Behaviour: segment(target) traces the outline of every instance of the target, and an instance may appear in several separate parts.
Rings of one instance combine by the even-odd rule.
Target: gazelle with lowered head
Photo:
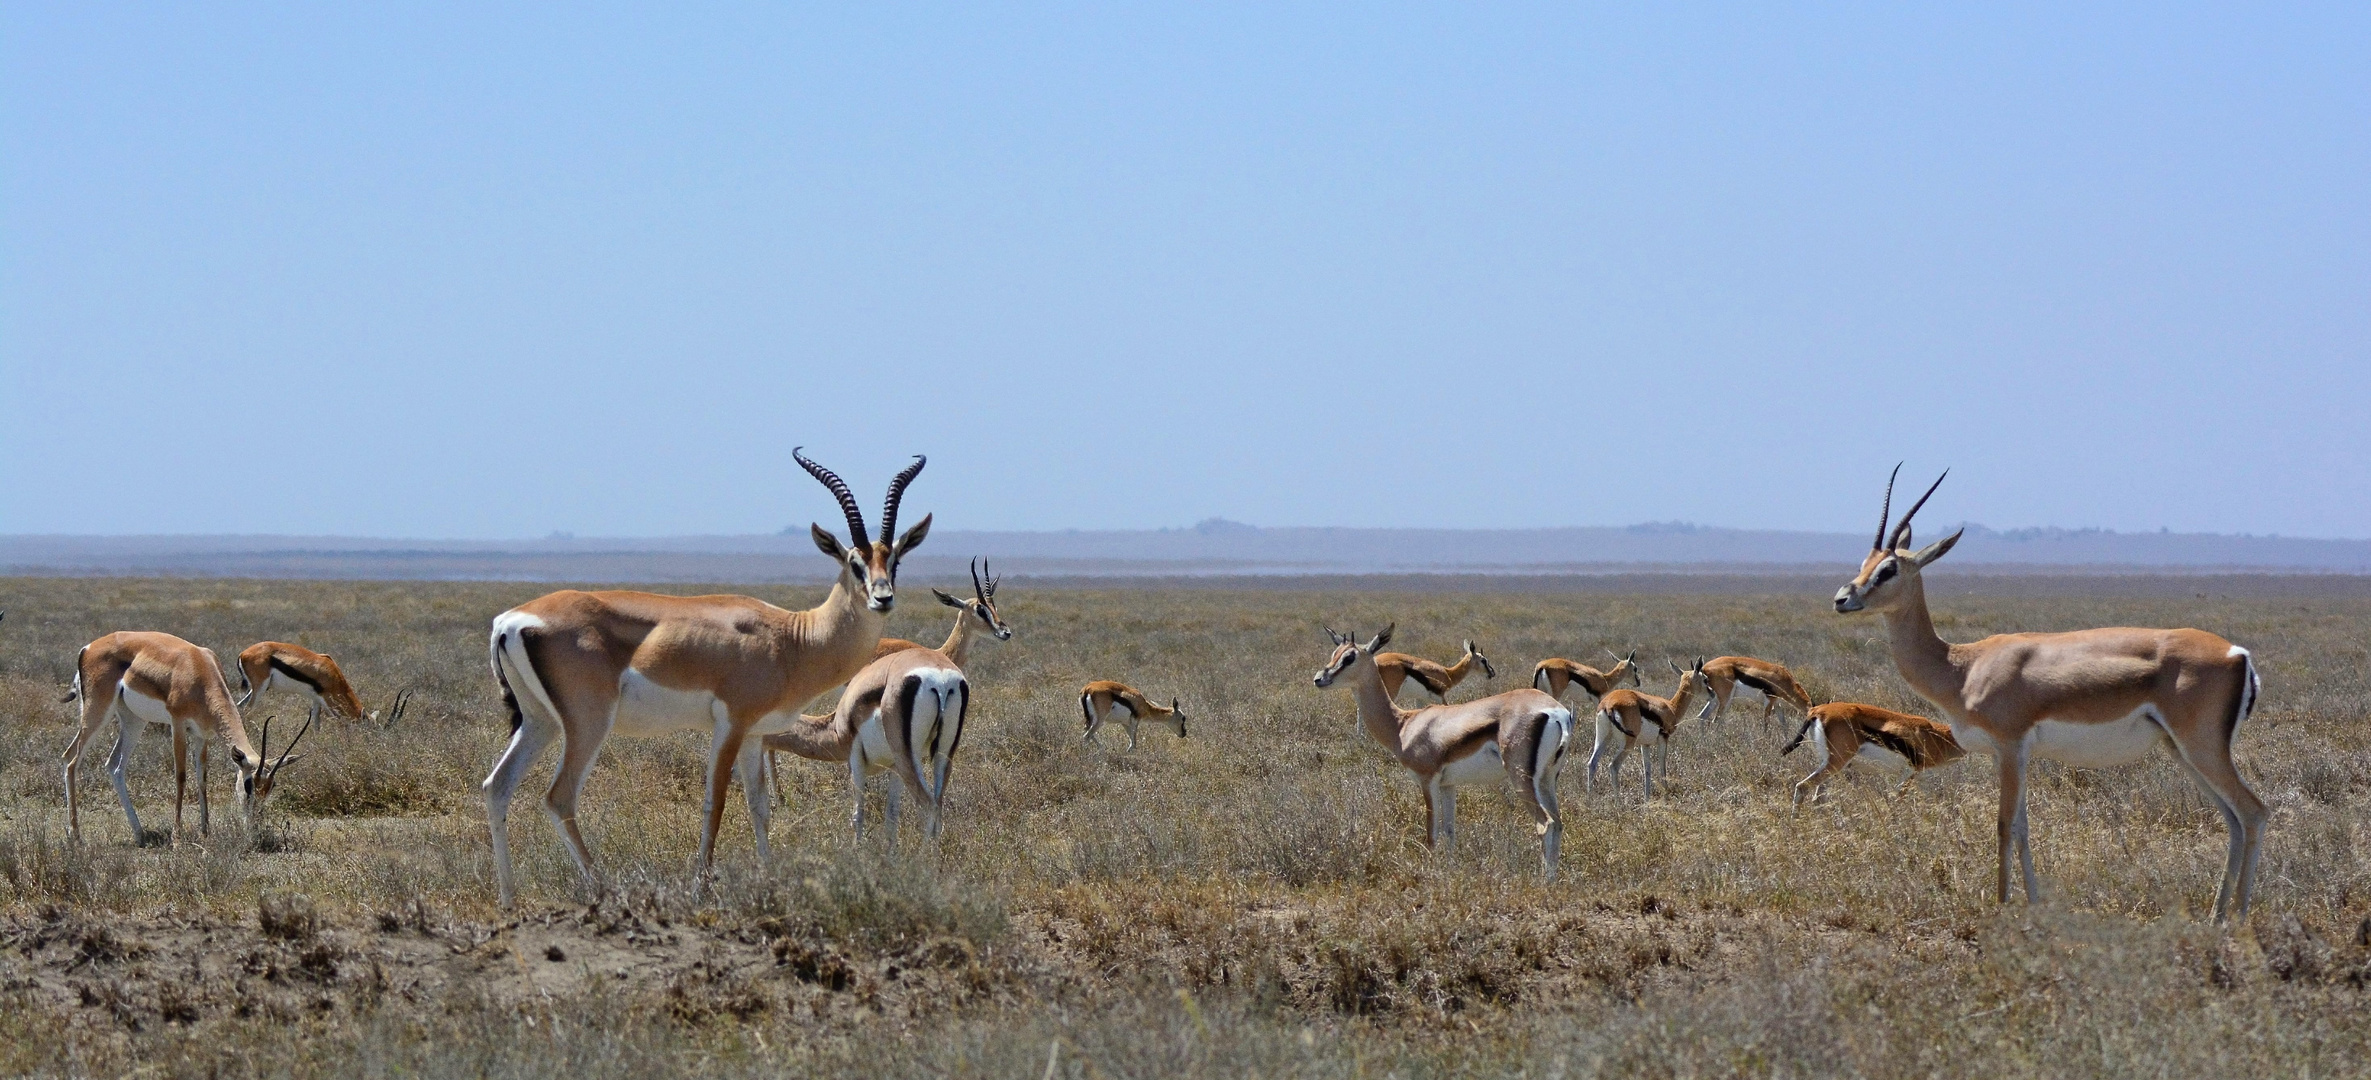
[[[1780,751],[1782,756],[1792,753],[1809,736],[1815,741],[1822,765],[1794,786],[1793,803],[1800,807],[1808,797],[1818,803],[1826,783],[1856,759],[1906,773],[1893,795],[1897,799],[1908,792],[1914,780],[1925,771],[1959,760],[1965,753],[1952,734],[1949,727],[1926,718],[1862,704],[1837,702],[1811,708],[1800,728]]]
[[[1170,707],[1160,706],[1129,685],[1111,680],[1098,680],[1083,687],[1079,698],[1085,722],[1084,739],[1093,743],[1103,723],[1115,719],[1123,722],[1129,734],[1129,751],[1135,750],[1138,744],[1139,724],[1147,719],[1172,727],[1181,739],[1187,737],[1187,717],[1179,700],[1173,697]]]
[[[152,722],[170,728],[176,779],[174,841],[179,843],[189,771],[196,770],[201,835],[211,832],[206,778],[212,740],[229,742],[237,774],[234,791],[250,824],[273,791],[280,770],[298,758],[292,752],[310,728],[310,721],[267,768],[268,727],[264,734],[267,751],[260,752],[248,742],[241,715],[213,652],[167,633],[118,631],[93,640],[78,653],[72,689],[65,699],[81,703],[80,728],[64,755],[64,783],[71,836],[79,838],[78,767],[100,727],[112,718],[118,730],[107,769],[137,843],[144,835],[128,789],[125,771],[143,730]]]
[[[1652,798],[1657,749],[1661,750],[1661,769],[1668,775],[1671,736],[1685,717],[1685,711],[1698,694],[1705,692],[1704,661],[1699,660],[1687,670],[1668,660],[1681,682],[1672,697],[1657,697],[1632,689],[1616,689],[1600,697],[1595,718],[1595,738],[1587,769],[1588,787],[1593,790],[1598,765],[1608,748],[1612,747],[1611,784],[1618,793],[1620,766],[1633,747],[1642,750],[1642,798]]]
[[[1385,687],[1375,660],[1379,649],[1389,642],[1393,627],[1388,627],[1364,644],[1327,630],[1335,649],[1313,680],[1320,689],[1342,684],[1353,692],[1362,728],[1414,775],[1424,794],[1428,815],[1426,844],[1454,847],[1456,788],[1508,781],[1542,837],[1543,868],[1548,881],[1557,878],[1561,840],[1561,821],[1556,786],[1559,765],[1571,739],[1572,711],[1541,690],[1522,688],[1455,705],[1443,704],[1409,710],[1398,707]]]
[[[1783,701],[1800,711],[1808,712],[1811,707],[1809,696],[1784,665],[1743,656],[1720,656],[1704,663],[1710,698],[1697,718],[1701,721],[1719,721],[1737,686],[1742,684],[1761,693],[1765,704],[1761,725],[1765,728],[1776,704]]]
[[[2243,780],[2230,757],[2234,738],[2255,704],[2260,684],[2249,651],[2202,630],[2121,628],[1998,635],[1969,643],[1946,643],[1934,632],[1921,572],[1951,550],[1962,532],[1913,550],[1911,520],[1942,481],[1940,477],[1889,532],[1891,479],[1876,538],[1858,573],[1837,591],[1832,605],[1838,613],[1881,612],[1896,668],[1915,691],[1941,709],[1960,746],[1995,757],[1999,772],[1997,900],[2007,903],[2015,857],[2029,902],[2041,899],[2030,850],[2025,791],[2029,761],[2045,758],[2088,769],[2134,762],[2167,745],[2221,810],[2230,833],[2226,863],[2214,910],[2216,920],[2246,914],[2268,809]]]
[[[1626,678],[1634,688],[1640,685],[1639,670],[1635,660],[1635,649],[1627,657],[1614,653],[1608,648],[1607,653],[1616,661],[1610,669],[1602,670],[1564,658],[1551,658],[1540,661],[1535,667],[1531,686],[1561,700],[1568,688],[1578,685],[1595,702]]]
[[[1374,659],[1386,690],[1395,700],[1405,681],[1412,681],[1444,703],[1447,693],[1479,667],[1486,681],[1495,678],[1495,667],[1469,639],[1462,642],[1463,653],[1458,661],[1450,665],[1444,665],[1408,654],[1394,652],[1381,654]]]
[[[243,709],[250,705],[258,693],[279,689],[292,690],[308,700],[311,716],[316,719],[324,708],[338,718],[350,722],[365,719],[364,707],[336,661],[328,654],[284,642],[268,641],[256,643],[241,651],[238,658],[243,690],[237,703]],[[401,718],[412,696],[408,690],[399,692],[384,723],[392,724]],[[367,718],[377,720],[379,715],[373,711]]]
[[[899,823],[901,790],[910,790],[925,809],[925,835],[935,839],[940,831],[946,785],[967,717],[970,689],[962,667],[944,650],[916,646],[884,653],[852,678],[831,715],[803,716],[780,731],[762,737],[766,751],[786,750],[805,758],[844,764],[849,773],[853,806],[851,825],[858,840],[862,838],[866,782],[876,772],[895,771],[887,793],[885,818],[890,842],[894,846]]]
[[[839,569],[831,591],[816,608],[792,612],[744,595],[676,596],[624,591],[551,593],[495,617],[489,637],[490,663],[512,723],[512,738],[484,783],[500,898],[505,907],[515,898],[505,825],[509,803],[527,768],[556,740],[563,752],[544,803],[588,885],[597,884],[595,859],[577,826],[576,811],[584,784],[604,742],[613,735],[648,737],[695,730],[714,733],[696,866],[704,876],[712,861],[730,782],[738,771],[753,818],[758,857],[766,859],[769,812],[763,755],[747,741],[800,722],[800,708],[869,664],[894,599],[897,566],[929,533],[929,516],[900,537],[894,532],[902,495],[925,463],[920,456],[890,482],[878,540],[870,539],[855,499],[841,478],[793,449],[793,458],[836,497],[849,529],[849,547],[818,525],[811,528],[813,542]]]

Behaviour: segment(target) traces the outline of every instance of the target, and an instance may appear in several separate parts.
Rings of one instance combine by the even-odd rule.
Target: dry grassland
[[[650,1075],[1282,1076],[2359,1075],[2371,1070],[2371,753],[2362,711],[2371,600],[2359,598],[1936,598],[1945,636],[2117,624],[2203,626],[2254,648],[2266,693],[2236,752],[2251,783],[2275,807],[2253,919],[2227,933],[2205,924],[2225,843],[2222,823],[2168,761],[2103,774],[2042,766],[2032,805],[2037,860],[2053,904],[1999,910],[1991,904],[1994,784],[1982,759],[1934,773],[1899,803],[1866,774],[1832,786],[1829,806],[1790,812],[1788,787],[1817,763],[1775,753],[1786,732],[1756,730],[1759,701],[1744,691],[1721,728],[1682,728],[1667,795],[1585,793],[1578,753],[1564,767],[1564,882],[1540,884],[1534,836],[1508,798],[1485,790],[1461,799],[1461,849],[1441,859],[1422,848],[1420,792],[1356,727],[1350,697],[1308,683],[1326,651],[1320,626],[1368,633],[1396,619],[1399,647],[1446,660],[1471,635],[1501,667],[1495,684],[1460,687],[1457,699],[1521,685],[1537,658],[1639,648],[1654,693],[1671,689],[1663,658],[1745,653],[1790,663],[1816,696],[1919,710],[1889,666],[1878,622],[1830,615],[1817,595],[1523,595],[1257,591],[1042,591],[1015,580],[1000,604],[1019,636],[975,660],[976,710],[951,782],[949,831],[934,848],[909,829],[894,855],[850,844],[840,770],[787,761],[773,867],[754,866],[746,811],[734,799],[714,889],[690,889],[704,739],[612,743],[591,781],[582,821],[612,875],[608,897],[591,906],[533,797],[512,815],[524,899],[516,915],[495,911],[478,783],[506,734],[484,662],[487,620],[540,585],[3,579],[0,590],[0,1074],[641,1076]],[[102,778],[86,793],[84,845],[65,843],[58,763],[73,711],[58,702],[77,646],[109,629],[166,629],[226,654],[275,637],[335,652],[374,708],[403,686],[420,692],[401,728],[324,724],[259,833],[243,832],[218,772],[216,835],[202,844],[135,846]],[[1106,676],[1188,703],[1192,739],[1151,732],[1136,754],[1080,746],[1077,687]],[[165,739],[149,738],[135,764],[134,791],[151,826],[171,822]],[[911,579],[891,633],[935,641],[946,622]],[[302,710],[283,696],[249,710],[284,730]],[[768,587],[759,596],[796,607],[820,590]]]

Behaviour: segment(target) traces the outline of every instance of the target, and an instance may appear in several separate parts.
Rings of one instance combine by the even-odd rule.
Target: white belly
[[[124,684],[118,683],[118,700],[124,709],[146,724],[169,727],[173,719],[164,701],[141,694]]]
[[[620,678],[620,691],[611,734],[632,737],[655,737],[686,731],[713,732],[723,711],[714,695],[706,691],[671,689],[657,684],[633,669],[628,669]]]
[[[1506,774],[1500,750],[1495,741],[1484,745],[1482,749],[1446,765],[1440,773],[1440,782],[1451,787],[1471,786],[1504,781]]]
[[[1873,765],[1895,772],[1907,771],[1911,768],[1908,760],[1900,754],[1881,746],[1865,742],[1859,746],[1855,758],[1856,763]]]
[[[2146,758],[2167,738],[2155,721],[2153,708],[2145,706],[2122,718],[2102,724],[2080,724],[2046,720],[2038,724],[2032,736],[2031,755],[2036,758],[2058,761],[2072,766],[2094,768],[2129,764]]]

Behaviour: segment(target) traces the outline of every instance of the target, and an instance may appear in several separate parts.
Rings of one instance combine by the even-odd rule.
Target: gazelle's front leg
[[[194,742],[197,761],[197,799],[199,808],[201,836],[210,836],[210,805],[208,785],[211,741],[205,738],[202,732],[195,732]]]
[[[854,840],[861,844],[864,812],[866,777],[867,771],[861,741],[850,749],[848,764],[852,805],[851,824]]]
[[[1425,839],[1428,850],[1434,849],[1436,845],[1439,823],[1438,809],[1435,802],[1434,788],[1430,777],[1419,774],[1417,779],[1424,798],[1427,821],[1427,829]]]
[[[728,718],[720,721],[717,727],[716,741],[708,775],[702,835],[697,858],[697,873],[704,880],[713,864],[716,844],[729,788],[749,726]]]
[[[1441,825],[1441,850],[1446,854],[1454,851],[1456,839],[1456,791],[1454,787],[1438,780],[1436,775],[1436,783],[1439,788],[1439,801]]]
[[[2001,785],[1997,825],[1998,843],[1997,903],[2007,904],[2010,895],[2013,859],[2021,864],[2028,903],[2039,903],[2038,886],[2026,842],[2024,789],[2027,760],[2027,740],[2021,739],[2014,744],[2000,747],[1997,758]]]
[[[172,757],[174,762],[176,795],[172,843],[176,848],[180,845],[184,822],[184,805],[187,793],[190,745],[185,732],[186,725],[175,717],[169,725]]]
[[[736,766],[753,821],[756,853],[761,866],[770,863],[769,830],[772,800],[767,767],[768,755],[758,743],[748,743]]]

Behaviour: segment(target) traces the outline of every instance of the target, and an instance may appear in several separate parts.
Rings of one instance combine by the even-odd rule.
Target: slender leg
[[[1586,773],[1585,793],[1593,794],[1598,767],[1604,753],[1607,741],[1603,723],[1597,727],[1591,752],[1587,760]]]
[[[138,819],[128,788],[126,772],[130,758],[146,725],[145,721],[119,705],[116,709],[118,729],[117,743],[109,761],[110,778],[124,810],[136,844],[144,842],[146,835]]]
[[[887,846],[894,851],[899,840],[903,787],[901,778],[892,774],[886,785],[884,822]]]
[[[736,765],[753,822],[757,858],[761,866],[770,863],[769,830],[772,801],[767,772],[768,754],[754,741],[747,741]]]
[[[1428,850],[1435,848],[1439,829],[1439,816],[1431,778],[1419,776],[1419,784],[1424,796],[1427,816],[1427,827],[1426,842]]]
[[[717,839],[733,773],[747,733],[747,725],[729,720],[719,726],[709,769],[701,840],[697,858],[697,873],[704,881],[712,865]]]
[[[1997,903],[2008,903],[2011,887],[2012,864],[2020,847],[2019,825],[2024,811],[2024,778],[2026,759],[2026,748],[2021,744],[2000,747],[1998,761],[2001,788],[1997,822],[1998,845]],[[2028,902],[2033,902],[2030,879],[2028,885]]]
[[[854,841],[861,844],[864,815],[865,781],[866,771],[861,743],[851,748],[848,763],[852,807],[851,824]]]
[[[1126,716],[1126,725],[1129,737],[1128,751],[1133,752],[1138,748],[1139,719],[1131,709]]]
[[[2227,744],[2219,754],[2213,746],[2191,746],[2176,738],[2175,749],[2201,787],[2213,796],[2224,816],[2230,835],[2225,871],[2216,902],[2215,917],[2219,922],[2235,914],[2244,918],[2249,907],[2256,863],[2269,810],[2239,775],[2228,756]]]
[[[508,847],[507,814],[511,800],[527,771],[561,731],[558,724],[540,714],[540,710],[522,701],[522,722],[481,787],[486,800],[500,904],[506,908],[512,905],[515,895],[511,861]]]
[[[1454,787],[1441,782],[1439,796],[1441,827],[1441,847],[1444,853],[1454,852],[1456,837],[1456,791]]]
[[[80,761],[92,744],[92,738],[114,710],[116,687],[110,684],[102,686],[85,683],[81,695],[81,727],[62,756],[64,788],[69,816],[69,838],[79,840],[78,791],[77,783]]]
[[[208,786],[211,742],[202,732],[194,732],[194,739],[197,762],[197,798],[199,807],[201,836],[210,836],[210,807]]]
[[[1654,782],[1655,745],[1647,744],[1641,748],[1642,786],[1642,803],[1652,798]],[[1640,732],[1643,740],[1644,731]]]
[[[185,726],[178,718],[174,718],[169,726],[171,749],[174,764],[176,797],[172,844],[175,848],[180,846],[184,823],[184,804],[188,794],[187,787],[189,768],[190,743],[186,736]]]

